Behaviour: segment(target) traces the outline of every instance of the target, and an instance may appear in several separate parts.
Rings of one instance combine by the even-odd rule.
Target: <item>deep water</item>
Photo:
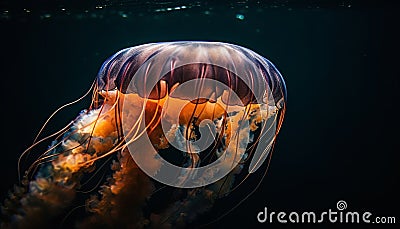
[[[150,42],[186,40],[219,41],[236,44],[247,47],[264,56],[274,63],[286,80],[288,96],[287,111],[267,175],[256,192],[230,213],[210,226],[219,228],[226,225],[248,227],[269,227],[268,223],[258,224],[256,215],[266,207],[272,211],[313,211],[320,212],[335,209],[337,201],[345,200],[352,211],[369,211],[378,216],[396,216],[399,221],[399,135],[398,104],[399,80],[398,55],[399,51],[398,16],[399,6],[389,2],[338,1],[271,1],[261,2],[249,1],[225,3],[174,1],[163,2],[109,1],[99,4],[89,1],[84,4],[72,3],[50,4],[43,0],[42,4],[30,5],[24,1],[0,4],[1,55],[2,129],[0,169],[1,173],[0,195],[3,200],[7,193],[17,181],[17,162],[19,154],[30,145],[41,126],[49,115],[60,106],[81,96],[89,89],[104,60],[120,49]],[[266,165],[237,191],[217,202],[212,210],[199,220],[199,224],[208,223],[230,209],[254,189]],[[87,108],[87,100],[57,115],[46,132],[49,133],[60,128],[76,117],[80,110]]]

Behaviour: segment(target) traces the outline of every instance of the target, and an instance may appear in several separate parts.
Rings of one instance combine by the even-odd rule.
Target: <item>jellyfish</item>
[[[270,155],[283,121],[286,108],[286,87],[282,76],[272,63],[260,55],[246,48],[227,43],[184,41],[145,44],[120,50],[104,62],[91,88],[85,96],[91,95],[90,107],[81,111],[79,115],[64,128],[57,132],[41,138],[41,131],[31,147],[21,154],[20,161],[35,154],[36,159],[21,173],[20,180],[2,206],[1,227],[6,228],[46,227],[54,225],[82,228],[105,227],[138,228],[159,228],[184,227],[194,222],[198,216],[211,209],[216,200],[227,195],[241,185],[247,177],[256,172]],[[44,152],[34,152],[38,146],[51,139],[51,143]]]

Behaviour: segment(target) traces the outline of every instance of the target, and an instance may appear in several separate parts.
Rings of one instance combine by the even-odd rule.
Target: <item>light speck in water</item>
[[[185,6],[177,6],[175,7],[162,8],[156,9],[155,8],[154,12],[162,12],[171,11],[184,9],[188,8]]]
[[[236,18],[240,20],[244,20],[245,16],[241,14],[236,14]]]

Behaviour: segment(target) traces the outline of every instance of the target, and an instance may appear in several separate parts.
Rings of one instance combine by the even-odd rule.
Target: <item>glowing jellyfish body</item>
[[[110,57],[102,66],[95,82],[92,106],[80,114],[72,124],[29,169],[25,179],[25,186],[16,189],[15,202],[6,205],[5,213],[17,219],[14,223],[22,225],[35,216],[43,214],[37,207],[54,210],[47,220],[53,220],[71,206],[85,185],[85,174],[97,171],[96,166],[104,167],[116,154],[119,160],[112,162],[112,173],[100,188],[96,185],[84,205],[90,213],[85,219],[78,219],[80,227],[90,227],[99,224],[139,227],[182,226],[194,220],[197,215],[210,208],[216,198],[229,192],[235,184],[235,175],[245,172],[253,173],[260,167],[271,151],[283,120],[285,111],[286,89],[282,76],[268,60],[248,49],[235,45],[216,42],[167,42],[142,45],[125,49]],[[178,192],[185,192],[184,197],[168,197],[163,207],[159,206],[145,214],[143,208],[164,185],[175,187]],[[28,179],[30,174],[34,174],[35,179]],[[100,190],[100,196],[92,195]]]

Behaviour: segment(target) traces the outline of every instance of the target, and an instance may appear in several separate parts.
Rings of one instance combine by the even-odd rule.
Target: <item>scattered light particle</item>
[[[204,14],[209,15],[210,15],[210,11],[206,10],[208,11],[204,11]]]
[[[244,20],[245,16],[241,14],[236,14],[236,18],[240,20]]]

